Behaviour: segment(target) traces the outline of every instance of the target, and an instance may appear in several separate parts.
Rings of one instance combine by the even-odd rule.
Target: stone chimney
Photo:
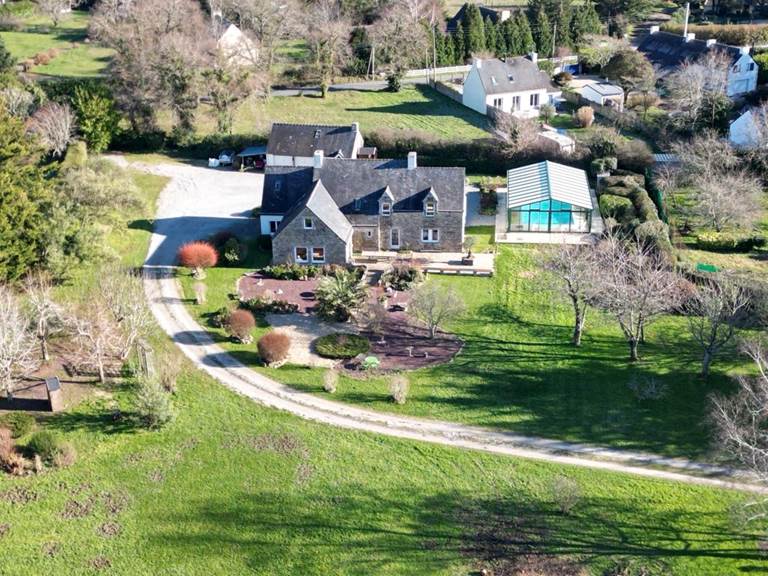
[[[649,32],[651,34],[655,34],[660,32],[660,26],[656,25],[652,26],[651,25]]]
[[[357,122],[353,122],[351,126],[352,126],[352,131],[357,133],[357,132],[361,131],[359,129],[359,123]]]
[[[695,33],[687,33],[684,38],[686,43],[691,41],[694,40],[695,40]]]
[[[717,40],[715,39],[707,39],[706,41],[706,45],[708,48],[714,46],[717,42]]]
[[[532,63],[537,64],[538,60],[538,53],[536,52],[530,52],[527,56]]]
[[[482,59],[477,59],[476,61],[475,59],[475,64],[478,70],[482,68]]]
[[[751,51],[751,47],[749,46],[744,46],[740,47],[740,53],[743,55],[749,55]]]
[[[407,166],[408,170],[412,170],[416,168],[417,168],[417,152],[413,151],[409,151],[407,157]]]
[[[315,150],[313,156],[313,168],[317,169],[322,168],[323,164],[324,154],[324,150]]]

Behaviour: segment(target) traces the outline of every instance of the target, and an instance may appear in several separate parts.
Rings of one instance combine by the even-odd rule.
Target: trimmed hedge
[[[766,246],[766,239],[764,236],[747,233],[725,232],[707,232],[696,235],[696,245],[699,249],[711,251],[738,252],[747,252]]]
[[[246,300],[240,300],[239,304],[239,308],[249,311],[256,315],[262,315],[267,313],[282,314],[289,314],[298,312],[299,307],[297,304],[289,302],[285,300],[270,300],[256,297]]]
[[[613,218],[619,222],[625,224],[630,222],[637,217],[632,201],[626,197],[609,194],[604,194],[600,196],[599,203],[600,211],[603,217],[609,218]]]
[[[358,335],[349,333],[334,333],[319,338],[315,340],[315,350],[322,357],[334,359],[346,359],[353,358],[368,351],[370,347],[368,339]]]
[[[708,39],[716,39],[721,43],[739,46],[743,46],[768,43],[768,25],[731,24],[727,25],[707,24],[709,25],[688,25],[688,33],[695,33],[697,39],[705,40]],[[671,23],[662,25],[662,30],[673,33],[682,36],[684,24]]]

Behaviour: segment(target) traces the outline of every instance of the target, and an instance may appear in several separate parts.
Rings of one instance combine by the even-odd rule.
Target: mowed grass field
[[[505,574],[519,569],[539,574],[583,573],[599,576],[630,566],[676,576],[714,576],[758,572],[765,562],[757,547],[759,525],[747,528],[731,523],[730,510],[746,501],[744,494],[526,461],[347,431],[303,421],[285,413],[261,407],[233,393],[191,366],[159,330],[152,340],[184,367],[174,399],[178,417],[162,431],[150,432],[133,425],[130,380],[98,388],[98,395],[62,414],[45,416],[42,426],[58,432],[75,445],[80,456],[74,466],[20,479],[0,474],[0,571],[4,576],[105,574],[125,575],[298,574],[305,575],[464,576],[489,568]],[[145,203],[111,231],[108,243],[132,266],[147,248],[154,203],[164,179],[136,175]],[[93,280],[86,271],[78,282]]]
[[[750,369],[750,363],[730,349],[714,365],[709,381],[699,379],[700,352],[688,334],[685,317],[666,316],[648,327],[640,363],[629,363],[627,345],[614,319],[590,309],[582,347],[570,346],[572,311],[556,292],[547,289],[534,248],[505,246],[496,259],[507,269],[494,279],[432,276],[429,280],[453,287],[468,305],[466,315],[448,327],[466,342],[463,351],[448,365],[408,372],[411,386],[407,404],[399,406],[390,401],[387,378],[377,377],[362,379],[342,377],[333,399],[384,411],[502,429],[522,434],[703,459],[717,459],[708,422],[711,393],[731,390],[731,375]],[[268,255],[252,251],[249,261],[240,268],[218,268],[208,271],[208,302],[202,306],[193,305],[192,279],[183,272],[181,278],[192,312],[205,327],[210,313],[228,304],[238,277],[245,271],[268,262]],[[276,370],[263,368],[255,346],[230,343],[222,330],[210,329],[223,346],[251,367],[300,390],[322,395],[322,370],[286,365]],[[663,391],[661,399],[640,399],[632,388],[658,384]],[[270,329],[263,321],[255,330],[256,338]],[[508,290],[500,290],[500,277],[505,276]]]
[[[274,96],[266,100],[253,98],[241,105],[236,115],[232,132],[240,134],[253,134],[267,136],[272,123],[279,122],[332,124],[349,124],[358,121],[364,134],[383,128],[399,130],[419,130],[446,139],[459,140],[489,138],[487,118],[429,88],[406,86],[399,92],[346,91],[330,92],[325,100],[316,95],[300,96]],[[197,116],[199,134],[209,134],[215,131],[215,118],[209,109],[202,107]]]
[[[57,27],[53,27],[50,21],[38,15],[30,7],[24,10],[17,11],[17,16],[23,21],[24,29],[20,31],[1,31],[0,36],[7,48],[17,60],[22,61],[33,58],[36,54],[44,53],[54,48],[58,53],[48,64],[35,66],[30,70],[35,74],[54,77],[97,77],[104,73],[113,52],[94,43],[86,43],[89,16],[87,12],[73,11]]]

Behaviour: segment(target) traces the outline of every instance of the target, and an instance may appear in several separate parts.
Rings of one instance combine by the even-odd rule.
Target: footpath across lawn
[[[717,362],[708,381],[698,379],[700,357],[696,346],[688,336],[686,319],[667,315],[649,328],[640,363],[630,364],[626,342],[613,319],[590,309],[582,347],[570,346],[571,310],[555,293],[547,291],[535,260],[535,248],[501,247],[500,257],[508,261],[508,303],[499,294],[499,278],[430,277],[429,281],[450,285],[462,295],[469,309],[464,318],[449,328],[465,341],[464,349],[450,364],[408,372],[411,388],[406,405],[391,403],[387,377],[373,377],[366,379],[342,377],[333,399],[384,411],[502,429],[529,435],[703,459],[714,459],[707,420],[710,393],[730,389],[730,374],[749,368],[747,362],[731,351]],[[277,380],[300,389],[322,395],[322,370],[287,365],[275,370],[262,367],[255,345],[231,344],[222,330],[211,329],[216,339],[243,362]],[[205,326],[208,314],[227,304],[238,277],[250,268],[216,268],[208,271],[208,303],[203,306],[190,305],[190,312]],[[662,391],[659,398],[644,400],[636,390],[651,386]],[[183,271],[180,277],[190,304],[193,293],[191,279]],[[263,322],[254,332],[256,338],[270,329]]]

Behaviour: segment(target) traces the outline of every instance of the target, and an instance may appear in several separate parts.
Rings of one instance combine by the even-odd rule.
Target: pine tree
[[[497,47],[497,40],[498,32],[496,24],[492,21],[490,17],[486,17],[484,22],[485,42],[486,50],[493,53],[498,56]]]
[[[598,14],[593,3],[588,1],[574,12],[571,25],[572,39],[574,46],[578,47],[582,45],[588,35],[600,34],[602,31],[602,24]]]
[[[516,26],[519,39],[519,50],[518,54],[522,55],[537,50],[529,20],[525,13],[519,11],[515,17],[516,21],[515,26]]]
[[[464,16],[464,54],[467,59],[474,53],[485,51],[485,35],[484,26],[481,14],[477,5],[473,4],[468,4]]]
[[[563,3],[558,11],[556,23],[556,43],[558,47],[572,47],[572,32],[571,28],[572,16],[572,10]]]
[[[460,63],[462,63],[466,60],[465,56],[466,52],[465,41],[465,35],[462,23],[463,22],[459,21],[455,31],[453,34],[453,48],[455,60]]]
[[[549,19],[543,9],[540,9],[535,18],[532,28],[533,35],[539,55],[546,58],[552,56],[552,30]]]

